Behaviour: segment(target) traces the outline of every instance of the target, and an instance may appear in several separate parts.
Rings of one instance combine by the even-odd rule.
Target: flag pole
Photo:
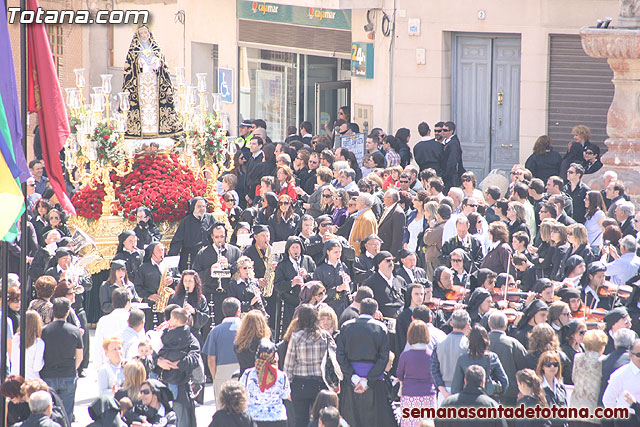
[[[31,297],[31,286],[27,271],[27,263],[26,261],[28,248],[27,231],[28,204],[27,195],[27,188],[26,181],[21,184],[24,200],[24,205],[25,209],[21,219],[21,248],[20,267],[21,289],[20,319],[19,328],[21,332],[26,330],[26,309]],[[22,138],[22,145],[23,151],[26,156],[27,150],[27,46],[26,24],[20,23],[20,58],[21,104]],[[20,333],[20,376],[25,377],[26,365],[25,359],[26,353],[26,333]],[[26,0],[20,0],[20,7],[22,11],[26,10]]]
[[[9,251],[9,242],[3,241],[1,243],[0,257],[1,259],[0,264],[2,287],[1,293],[2,301],[2,312],[0,324],[1,333],[0,334],[0,378],[3,383],[6,376],[7,360],[7,337],[8,307],[7,295],[8,297],[8,283]],[[6,420],[6,400],[4,396],[0,394],[0,420]]]

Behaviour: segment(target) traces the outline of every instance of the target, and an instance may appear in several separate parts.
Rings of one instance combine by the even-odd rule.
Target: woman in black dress
[[[174,295],[169,299],[169,304],[176,304],[186,309],[190,315],[192,322],[190,326],[192,334],[197,338],[202,347],[203,341],[202,330],[208,325],[211,319],[206,298],[203,294],[201,281],[197,272],[193,270],[184,270],[175,291]]]
[[[536,406],[547,407],[546,395],[542,387],[540,379],[534,370],[530,369],[522,369],[516,373],[516,378],[518,387],[521,397],[518,399],[516,407],[523,405],[527,407],[535,408]],[[515,420],[515,427],[548,427],[552,424],[549,420],[539,419],[531,419],[523,418]]]

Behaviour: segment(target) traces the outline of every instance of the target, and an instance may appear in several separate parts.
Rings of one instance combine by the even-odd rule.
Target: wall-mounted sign
[[[351,29],[351,10],[341,10],[307,7],[292,6],[253,1],[241,0],[237,0],[237,17],[244,19],[283,23],[316,27],[329,28],[347,30]]]
[[[218,93],[220,93],[222,97],[222,102],[229,103],[233,103],[233,70],[231,69],[219,67],[218,70]]]
[[[363,77],[369,79],[373,78],[374,64],[374,47],[372,43],[353,42],[351,45],[351,76]]]

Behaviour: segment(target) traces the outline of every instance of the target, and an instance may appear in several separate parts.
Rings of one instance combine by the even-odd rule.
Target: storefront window
[[[240,120],[262,118],[266,122],[268,135],[274,142],[283,141],[286,137],[286,126],[298,126],[298,112],[297,108],[298,92],[298,75],[297,68],[298,54],[272,51],[253,48],[240,47],[240,66],[239,87],[240,93],[239,104]]]

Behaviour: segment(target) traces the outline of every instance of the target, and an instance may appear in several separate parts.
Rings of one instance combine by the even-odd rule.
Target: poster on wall
[[[363,133],[354,134],[340,137],[341,147],[346,148],[355,154],[359,166],[362,167],[362,160],[365,153],[365,149],[366,135]]]
[[[269,135],[274,140],[283,140],[284,126],[283,120],[285,116],[284,75],[284,73],[280,72],[264,70],[256,70],[256,118],[262,118],[266,122]]]

